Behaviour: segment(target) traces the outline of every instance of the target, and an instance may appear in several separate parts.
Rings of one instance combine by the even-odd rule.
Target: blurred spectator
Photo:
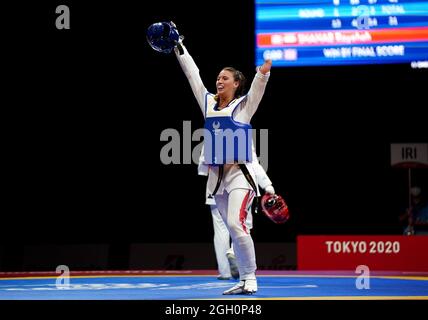
[[[420,187],[416,186],[411,188],[410,192],[411,198],[411,207],[406,210],[408,211],[399,218],[403,221],[407,219],[407,226],[404,231],[404,235],[428,235],[428,203],[426,195]]]

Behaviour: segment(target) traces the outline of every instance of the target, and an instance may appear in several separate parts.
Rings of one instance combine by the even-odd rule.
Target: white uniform
[[[232,276],[229,262],[227,258],[228,253],[234,254],[233,248],[230,242],[230,234],[224,221],[217,207],[213,198],[208,197],[208,193],[207,192],[206,204],[210,206],[213,221],[214,233],[214,245],[215,251],[219,274],[222,278],[231,278]],[[263,168],[259,163],[254,148],[253,149],[253,166],[255,170],[256,178],[255,183],[259,185],[263,189],[273,184]],[[201,175],[208,175],[208,170],[207,166],[203,164],[203,151],[199,160],[198,173]],[[250,230],[252,227],[253,218],[250,210],[245,221],[247,229]]]
[[[247,227],[245,223],[248,212],[255,194],[251,186],[248,182],[237,164],[225,164],[223,178],[215,196],[215,201],[222,217],[226,224],[232,239],[239,268],[240,280],[248,280],[255,279],[256,264],[255,255],[254,244]],[[269,77],[269,73],[265,75],[257,71],[250,88],[246,96],[235,110],[232,115],[233,120],[245,124],[249,124],[253,115],[256,111],[264,93],[267,82]],[[183,54],[180,55],[178,48],[174,48],[178,60],[191,86],[193,92],[202,112],[205,118],[205,113],[206,107],[205,103],[208,92],[200,77],[198,69],[193,59],[189,54],[186,48],[182,44]],[[208,171],[207,191],[212,194],[217,183],[219,170],[217,166],[209,166]],[[249,172],[255,181],[255,171],[253,163],[246,163]]]

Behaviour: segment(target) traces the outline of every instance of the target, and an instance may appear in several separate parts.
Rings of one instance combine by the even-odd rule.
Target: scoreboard
[[[428,67],[428,1],[423,0],[255,0],[256,65],[260,65],[266,59],[273,59],[273,66],[310,66],[395,63],[409,63],[414,67]]]

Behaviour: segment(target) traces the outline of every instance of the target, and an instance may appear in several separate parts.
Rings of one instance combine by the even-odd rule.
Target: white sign
[[[412,167],[428,167],[428,144],[422,143],[415,143],[413,144],[391,144],[391,165],[394,166],[411,168]]]

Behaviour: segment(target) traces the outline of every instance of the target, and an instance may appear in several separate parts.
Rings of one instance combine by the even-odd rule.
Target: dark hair
[[[235,92],[235,97],[233,98],[238,98],[244,94],[245,85],[246,83],[246,79],[242,72],[232,67],[226,67],[221,70],[225,70],[230,72],[233,74],[234,80],[239,82],[239,86],[237,88]]]

